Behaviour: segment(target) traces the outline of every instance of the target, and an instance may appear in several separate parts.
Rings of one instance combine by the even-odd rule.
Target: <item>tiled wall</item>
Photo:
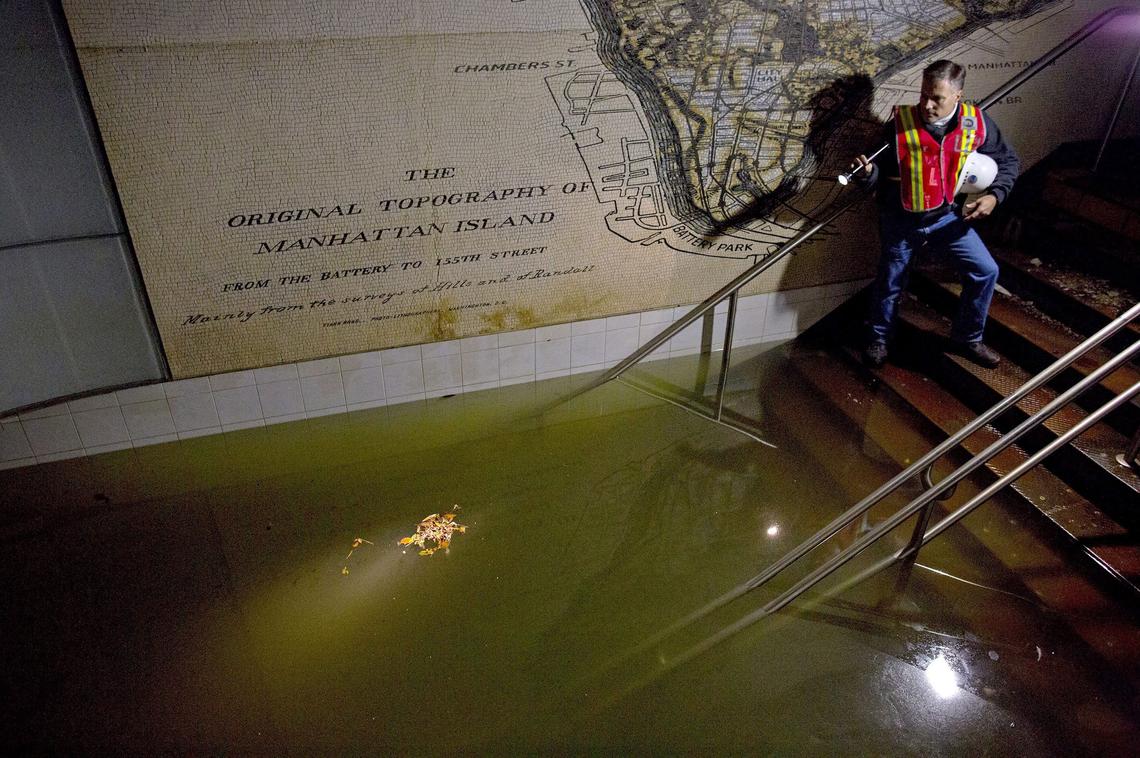
[[[642,313],[284,365],[138,387],[80,399],[0,419],[0,468],[11,468],[253,427],[592,371],[612,366],[689,309],[679,307]],[[733,343],[740,346],[794,337],[861,288],[866,282],[851,282],[741,298]],[[663,345],[650,359],[690,354],[700,351],[700,320]],[[723,303],[714,316],[714,347],[722,344],[727,308]]]

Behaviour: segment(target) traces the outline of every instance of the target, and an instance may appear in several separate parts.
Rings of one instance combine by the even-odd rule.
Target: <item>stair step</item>
[[[1087,497],[1092,497],[1116,519],[1133,528],[1140,527],[1140,479],[1135,472],[1117,462],[1116,456],[1127,448],[1130,440],[1102,422],[1094,426],[1050,457],[1046,465]],[[949,321],[909,296],[900,310],[900,337],[909,344],[926,368],[944,379],[959,398],[979,413],[1010,394],[1032,377],[1009,360],[993,369],[982,368],[959,356],[932,351],[931,346],[945,340],[937,335],[947,334]],[[1036,448],[1055,439],[1088,416],[1079,406],[1070,404],[1053,415],[1025,439]],[[1030,394],[998,420],[1004,431],[1055,399],[1057,393],[1048,387],[1041,387]]]
[[[1128,289],[1114,286],[1109,282],[1053,263],[1043,263],[1022,251],[998,245],[989,246],[1001,269],[999,282],[1018,296],[1030,301],[1043,313],[1081,334],[1092,335],[1140,299]],[[1121,351],[1140,337],[1140,327],[1134,322],[1111,339],[1106,344],[1109,349]]]
[[[1007,229],[1030,254],[1046,261],[1067,262],[1074,268],[1095,273],[1140,291],[1140,191],[1135,178],[1140,170],[1140,139],[1112,139],[1102,156],[1100,140],[1066,144],[1024,172],[1000,215],[1009,219]],[[1095,162],[1098,171],[1091,171]]]
[[[1008,490],[1061,530],[1068,542],[1100,569],[1106,571],[1129,592],[1140,593],[1140,540],[1045,468],[1035,467],[1017,480]],[[797,355],[796,364],[802,377],[839,410],[861,427],[872,429],[868,417],[885,388],[934,426],[939,436],[949,436],[965,426],[976,414],[922,373],[895,365],[888,364],[872,372],[882,385],[871,388],[850,369],[843,367],[829,355]],[[1015,445],[990,460],[985,467],[995,478],[1008,473],[1027,457],[1025,452]],[[1001,435],[991,427],[985,427],[964,440],[960,448],[971,455],[977,454]],[[908,463],[919,443],[911,443],[906,450],[892,450],[892,440],[886,439],[881,442],[885,449],[899,457],[900,463]],[[959,484],[958,498],[971,496],[980,490],[966,480]],[[890,434],[892,438],[908,426],[906,422],[892,419]],[[847,355],[857,362],[856,352],[848,349]],[[979,539],[995,539],[987,534]]]
[[[1084,169],[1056,169],[1047,175],[1042,193],[1042,200],[1074,217],[1099,227],[1112,234],[1119,235],[1135,241],[1140,239],[1140,196],[1136,196],[1127,185],[1117,186],[1106,178],[1101,179]]]
[[[1014,232],[1017,245],[1033,251],[1033,255],[1045,261],[1069,265],[1134,288],[1140,288],[1140,253],[1137,249],[1140,238],[1140,213],[1068,186],[1046,181],[1039,203],[1022,204],[1010,221],[1008,229]]]
[[[990,309],[985,341],[1033,373],[1040,372],[1081,343],[1083,338],[1063,324],[1042,314],[1031,304],[1015,296],[995,293]],[[914,272],[912,291],[945,315],[951,315],[957,307],[962,287],[956,282],[945,281],[941,271],[925,268]],[[1140,381],[1140,370],[1127,363],[1106,377],[1102,382],[1084,394],[1079,401],[1086,408],[1098,407]],[[1099,346],[1083,356],[1058,378],[1067,387],[1084,378],[1117,354]],[[1108,417],[1117,431],[1127,436],[1140,427],[1140,402],[1135,399]]]

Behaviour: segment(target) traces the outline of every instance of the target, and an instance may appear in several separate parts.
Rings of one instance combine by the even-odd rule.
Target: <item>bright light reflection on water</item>
[[[925,672],[927,680],[936,694],[943,699],[950,699],[959,693],[958,677],[944,657],[941,654],[930,663]]]

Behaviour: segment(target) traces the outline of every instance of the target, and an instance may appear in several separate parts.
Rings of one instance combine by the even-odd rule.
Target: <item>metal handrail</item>
[[[1095,384],[1140,353],[1140,339],[1129,347],[1086,377],[976,455],[960,466],[932,488],[922,493],[893,515],[865,533],[845,550],[815,570],[772,602],[772,611],[778,610],[848,561],[931,502],[939,495],[1016,442],[1020,437],[1038,427],[1048,418]],[[1140,392],[1140,381],[1099,408],[1054,441],[1028,459],[1034,465]],[[945,519],[925,534],[922,540],[924,545],[951,525]],[[1017,475],[1007,480],[1011,482],[1028,470],[1023,464],[1016,468]],[[992,494],[997,491],[991,487],[983,491]],[[1007,475],[998,481],[1006,481]]]
[[[766,582],[785,568],[836,534],[851,521],[861,516],[916,475],[920,475],[946,453],[953,449],[974,433],[1014,406],[1031,393],[1067,369],[1081,357],[1124,328],[1133,320],[1140,317],[1140,302],[1026,382],[1019,388],[977,417],[849,509],[791,551],[782,559],[752,580],[750,589]],[[1093,377],[1099,379],[1127,361],[1131,354],[1127,351],[1118,355],[1069,390],[1081,387]],[[940,494],[947,489],[949,476],[923,494]]]
[[[566,400],[583,394],[619,376],[688,326],[717,306],[724,299],[731,296],[792,252],[801,244],[824,228],[845,212],[868,192],[868,187],[858,187],[859,191],[851,194],[826,214],[823,219],[785,243],[763,260],[747,269],[675,321],[665,329],[607,371],[574,392]]]
[[[714,634],[668,661],[669,669],[678,666],[771,614],[778,612],[839,568],[854,558],[885,534],[924,507],[931,497],[928,491],[917,498],[892,518],[864,534],[853,544],[770,602],[719,630]],[[1092,413],[1072,428],[976,495],[925,533],[921,541],[923,546],[942,533],[1057,450],[1070,442],[1109,413],[1140,394],[1140,381]],[[904,548],[860,573],[863,580],[905,557],[908,548]],[[1130,354],[1140,352],[1140,340],[1129,349]]]
[[[1096,333],[924,455],[862,500],[834,519],[766,569],[645,640],[637,649],[654,645],[707,615],[765,584],[839,532],[909,480],[923,474],[936,460],[1035,390],[1062,372],[1082,356],[1140,317],[1139,302]],[[1050,416],[1140,353],[1140,340],[1113,357],[1006,434],[921,494],[889,519],[861,535],[852,545],[760,610],[766,615],[782,608],[917,512],[953,489],[957,483],[1038,426]],[[1133,387],[1110,402],[1107,410],[1101,409],[1080,422],[1082,432],[1091,422],[1088,418],[1099,418],[1130,399],[1140,388]],[[881,568],[922,546],[911,543],[876,568]],[[921,544],[931,540],[930,532],[925,532]],[[1040,453],[1031,458],[1038,461],[1049,453]],[[1060,446],[1052,443],[1045,450],[1053,451]],[[940,533],[947,527],[940,522],[936,527]]]
[[[874,543],[931,503],[975,470],[1003,451],[1112,372],[1140,354],[1140,339],[1025,420],[1014,429],[968,460],[940,482],[918,496],[888,519],[862,534],[848,547],[811,572],[771,601],[720,629],[700,642],[665,660],[654,670],[654,677],[679,666],[762,619],[779,611],[863,552]],[[921,539],[876,562],[842,585],[849,588],[912,554],[1054,453],[1112,412],[1140,394],[1140,382],[1136,382],[983,490],[922,534]],[[647,650],[735,599],[756,588],[776,574],[766,571],[641,642],[632,650],[606,664],[608,669],[636,654]],[[1123,328],[1140,314],[1140,302],[1110,325],[1113,334]],[[912,475],[919,473],[915,465],[907,469]]]

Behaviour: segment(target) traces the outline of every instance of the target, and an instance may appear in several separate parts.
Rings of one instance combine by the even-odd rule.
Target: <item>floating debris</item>
[[[415,534],[400,540],[398,544],[402,546],[414,544],[421,548],[418,555],[427,556],[441,549],[447,550],[454,533],[465,533],[467,527],[455,521],[455,513],[451,512],[443,514],[431,514],[423,519],[417,526]],[[458,511],[460,506],[455,504],[454,511]],[[427,544],[434,543],[434,547]]]
[[[353,540],[348,554],[345,559],[346,563],[342,569],[342,575],[349,575],[349,570],[347,564],[348,559],[352,557],[353,553],[364,544],[373,545],[375,544],[368,540],[358,537]]]

